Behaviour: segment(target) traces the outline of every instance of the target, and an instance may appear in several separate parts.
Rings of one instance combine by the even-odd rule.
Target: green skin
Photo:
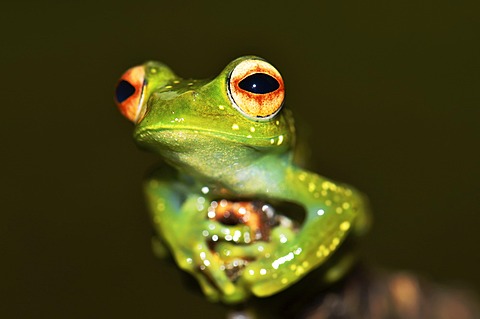
[[[142,107],[145,111],[144,117],[136,124],[134,137],[139,146],[161,155],[169,165],[156,170],[146,181],[145,188],[155,228],[162,241],[167,245],[178,265],[196,278],[205,294],[210,300],[234,303],[245,301],[252,293],[259,297],[270,296],[290,286],[312,270],[326,262],[349,234],[356,236],[363,233],[368,223],[368,213],[363,195],[347,185],[339,184],[297,166],[293,161],[295,131],[291,113],[284,108],[270,120],[256,121],[248,118],[233,106],[227,91],[229,74],[243,60],[260,58],[247,56],[232,61],[214,80],[185,80],[176,76],[165,64],[150,62],[144,64],[146,83]],[[225,225],[206,217],[210,201],[222,199],[254,198],[266,201],[284,201],[298,204],[305,209],[306,217],[302,227],[297,231],[282,225],[273,228],[269,242],[258,241],[249,245],[244,236],[248,231],[247,225]],[[225,259],[248,257],[250,261],[235,280],[229,279],[225,271]],[[345,258],[325,274],[325,281],[333,281],[342,276],[351,264],[351,258]],[[214,252],[207,245],[215,234],[219,240]]]

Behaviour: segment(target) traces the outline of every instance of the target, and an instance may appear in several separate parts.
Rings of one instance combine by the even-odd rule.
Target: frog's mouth
[[[223,199],[218,201],[212,201],[208,209],[208,219],[217,221],[223,226],[222,231],[223,237],[213,235],[209,243],[210,250],[223,262],[224,270],[231,281],[236,281],[241,275],[248,264],[262,258],[268,258],[270,253],[286,242],[289,236],[295,235],[301,227],[305,219],[305,212],[303,208],[296,204],[284,202],[278,203],[268,203],[258,200],[247,201],[243,200],[235,201]]]
[[[184,148],[188,148],[188,145],[210,145],[212,141],[222,141],[225,145],[230,144],[237,145],[247,145],[252,148],[257,148],[261,149],[266,148],[277,147],[281,145],[290,145],[286,134],[262,136],[250,134],[244,135],[224,132],[213,128],[209,129],[198,127],[185,127],[179,128],[172,125],[165,124],[160,127],[147,127],[138,129],[135,133],[135,139],[139,145],[143,145],[147,147],[151,144],[156,148],[162,145],[178,151]]]

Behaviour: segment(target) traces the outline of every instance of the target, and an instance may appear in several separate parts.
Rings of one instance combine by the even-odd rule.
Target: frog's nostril
[[[125,80],[121,80],[117,85],[115,93],[115,97],[118,103],[121,103],[127,99],[135,93],[135,87],[129,82]]]

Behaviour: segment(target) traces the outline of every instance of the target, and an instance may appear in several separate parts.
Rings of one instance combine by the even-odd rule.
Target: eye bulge
[[[240,62],[233,70],[228,79],[228,93],[234,107],[248,118],[258,121],[271,119],[279,112],[283,105],[284,97],[284,83],[280,74],[272,65],[265,61],[257,59],[251,59]]]
[[[129,120],[135,123],[141,120],[143,91],[146,85],[144,66],[137,66],[132,68],[131,68],[124,73],[118,82],[115,89],[115,101],[121,113]]]

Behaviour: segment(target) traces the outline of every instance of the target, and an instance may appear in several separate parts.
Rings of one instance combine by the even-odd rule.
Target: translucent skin
[[[295,131],[291,114],[285,107],[271,119],[255,120],[244,115],[233,105],[228,93],[228,81],[233,69],[242,61],[261,59],[252,55],[233,60],[214,80],[185,80],[177,76],[166,66],[157,62],[144,63],[146,85],[134,137],[139,146],[162,156],[169,165],[159,168],[151,174],[144,185],[156,232],[168,248],[179,266],[197,279],[206,296],[211,300],[229,303],[243,302],[252,294],[261,297],[270,296],[285,289],[322,264],[339,248],[347,236],[358,236],[366,230],[369,219],[364,197],[354,189],[298,167],[293,161]],[[305,210],[305,219],[299,230],[281,224],[271,229],[270,241],[251,241],[249,226],[244,224],[226,225],[207,217],[210,205],[224,199],[257,199],[267,202],[283,201],[298,204]],[[346,258],[324,274],[326,282],[336,280],[349,268],[352,259]],[[249,260],[234,279],[227,275],[226,264],[235,260]],[[217,243],[212,250],[211,242]]]

